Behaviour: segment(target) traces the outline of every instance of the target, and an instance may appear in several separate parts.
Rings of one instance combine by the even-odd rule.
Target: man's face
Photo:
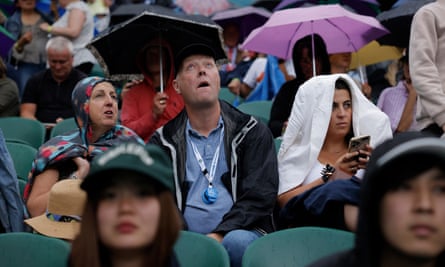
[[[340,68],[343,68],[348,69],[350,65],[351,61],[352,54],[349,52],[344,52],[346,53],[341,53],[331,54],[329,57],[329,58],[331,65],[336,66]]]
[[[390,250],[394,250],[398,253],[414,259],[432,260],[445,250],[445,174],[437,168],[433,168],[424,172],[410,180],[405,181],[397,187],[389,191],[383,196],[380,208],[380,223],[383,235]]]
[[[67,49],[66,49],[59,51],[49,48],[47,52],[47,57],[50,69],[55,80],[62,81],[66,79],[71,71],[73,67],[72,68],[73,61],[73,57],[69,50]]]
[[[185,104],[191,107],[200,107],[212,105],[218,102],[218,98],[220,87],[220,79],[218,69],[213,58],[205,55],[193,55],[186,58],[182,63],[181,68],[174,82],[174,86],[178,93],[182,94]]]

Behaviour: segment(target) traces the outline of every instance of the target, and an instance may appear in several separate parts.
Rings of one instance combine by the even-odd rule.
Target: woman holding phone
[[[347,74],[318,75],[303,84],[297,92],[290,117],[288,127],[285,132],[278,157],[280,179],[278,201],[282,209],[280,213],[280,221],[282,227],[311,225],[329,227],[353,231],[355,228],[360,181],[372,150],[372,146],[392,137],[390,125],[387,116],[365,97],[352,79]],[[357,151],[348,150],[351,137],[369,135],[372,143]]]

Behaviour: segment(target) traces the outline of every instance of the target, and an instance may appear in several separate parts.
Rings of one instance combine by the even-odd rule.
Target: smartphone
[[[370,142],[370,136],[368,135],[364,135],[362,136],[354,137],[350,139],[348,150],[350,152],[358,151],[360,150],[364,150],[367,144],[368,146]]]

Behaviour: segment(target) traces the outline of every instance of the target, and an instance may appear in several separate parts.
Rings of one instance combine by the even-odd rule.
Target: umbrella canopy
[[[306,4],[312,4],[316,5],[327,4],[340,4],[346,7],[350,7],[354,11],[359,14],[363,15],[374,16],[378,13],[378,9],[379,3],[375,0],[284,0],[274,8],[277,10],[283,10],[281,9],[300,7]]]
[[[215,13],[211,18],[213,20],[224,28],[225,25],[233,23],[238,25],[240,30],[240,35],[241,41],[245,41],[244,40],[252,30],[264,24],[272,14],[271,12],[263,8],[250,6],[246,6],[248,7],[244,7],[222,11]]]
[[[175,3],[177,6],[183,9],[185,13],[190,14],[198,14],[200,15],[209,16],[219,11],[225,10],[230,8],[232,6],[229,1],[225,0],[204,0],[206,1],[198,0],[176,0]]]
[[[401,3],[396,2],[393,8],[389,10],[382,12],[376,18],[392,33],[377,39],[378,42],[383,45],[390,45],[402,47],[407,48],[409,44],[410,34],[410,30],[413,17],[417,10],[424,5],[436,1],[434,0],[418,0],[414,1],[405,1]]]
[[[9,52],[15,41],[15,39],[4,27],[0,25],[0,57],[5,58],[6,58]]]
[[[252,5],[252,6],[257,7],[261,7],[265,8],[270,11],[273,11],[275,8],[280,2],[280,0],[256,0]]]
[[[352,53],[350,69],[355,69],[360,66],[372,65],[382,61],[398,59],[402,56],[403,49],[393,46],[380,45],[377,41],[373,41],[368,44],[357,51]]]
[[[337,5],[323,5],[310,7],[286,9],[274,12],[267,22],[262,26],[252,31],[242,45],[244,49],[270,54],[282,58],[287,59],[291,57],[294,44],[298,40],[307,35],[316,34],[320,35],[326,43],[329,54],[344,52],[351,52],[356,51],[373,40],[389,32],[373,17],[355,14],[336,4]]]
[[[141,48],[150,40],[156,38],[162,38],[168,41],[171,45],[175,54],[186,45],[195,42],[205,43],[214,49],[218,59],[222,60],[226,59],[225,53],[223,49],[222,34],[222,28],[209,18],[202,16],[193,16],[181,14],[168,9],[168,12],[160,13],[154,13],[147,11],[142,12],[141,14],[123,23],[116,25],[103,33],[90,42],[87,46],[97,58],[99,63],[104,70],[106,76],[115,79],[122,79],[140,74],[140,70],[136,67],[136,57]]]

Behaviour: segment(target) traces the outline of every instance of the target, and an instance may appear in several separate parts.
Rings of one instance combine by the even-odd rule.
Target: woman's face
[[[305,79],[307,80],[313,77],[314,76],[313,69],[313,61],[308,48],[303,48],[301,52],[301,56],[300,63],[299,63]],[[320,61],[317,57],[315,60],[316,73],[319,74],[321,73],[321,63]]]
[[[102,192],[97,211],[97,218],[99,234],[99,238],[106,247],[113,251],[122,250],[138,250],[143,249],[151,244],[155,240],[159,225],[161,209],[159,200],[154,193],[154,189],[149,185],[130,183],[118,183],[106,189]]]
[[[399,254],[405,255],[410,258],[433,259],[445,250],[445,174],[437,168],[433,168],[424,172],[412,179],[404,182],[394,189],[389,191],[383,196],[380,208],[380,223],[383,235],[386,240],[388,246]]]
[[[33,10],[36,6],[36,0],[18,0],[17,3],[17,7],[18,7],[23,10]]]
[[[159,46],[153,45],[154,46],[149,46],[146,51],[146,55],[147,69],[148,73],[152,74],[153,75],[159,75],[160,73],[161,68],[160,66],[161,50]],[[162,56],[163,62],[162,60],[164,74],[166,70],[166,58],[168,55],[168,50],[163,48],[162,51]]]
[[[352,103],[351,96],[349,90],[345,89],[335,89],[332,110],[331,117],[328,129],[328,135],[332,135],[345,137],[349,132],[351,128],[352,122]]]
[[[91,94],[89,101],[89,115],[93,129],[101,129],[105,128],[108,129],[114,127],[116,124],[118,116],[118,99],[117,94],[114,87],[111,83],[107,82],[101,82],[95,86]]]

